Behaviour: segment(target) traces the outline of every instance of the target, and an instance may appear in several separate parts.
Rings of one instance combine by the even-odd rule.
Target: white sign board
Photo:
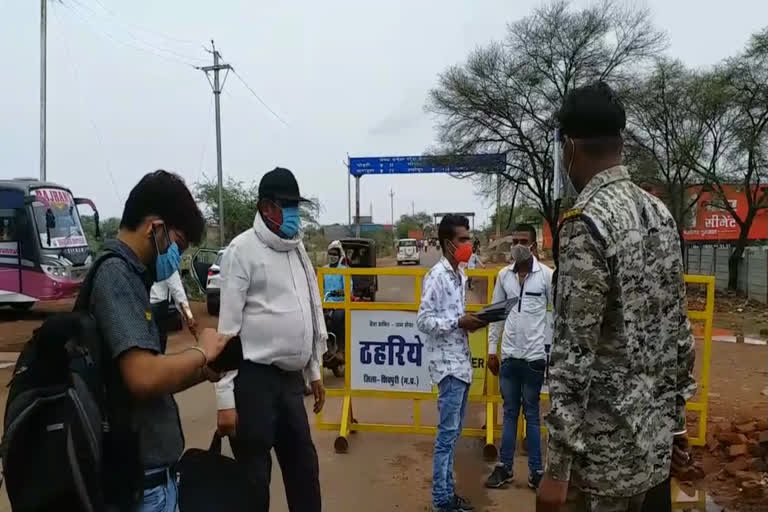
[[[432,388],[424,343],[425,335],[416,328],[416,312],[352,310],[351,315],[351,387],[357,390],[371,390],[399,392],[431,392]]]

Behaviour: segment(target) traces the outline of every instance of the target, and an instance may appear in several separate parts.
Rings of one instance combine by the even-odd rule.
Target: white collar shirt
[[[514,265],[510,265],[501,270],[497,278],[492,299],[494,303],[518,297],[518,302],[511,310],[505,321],[491,324],[489,332],[489,354],[497,354],[499,340],[501,336],[501,359],[513,358],[529,361],[542,360],[546,358],[546,345],[551,345],[553,328],[552,303],[552,269],[542,264],[534,257],[532,270],[525,278],[521,284]]]

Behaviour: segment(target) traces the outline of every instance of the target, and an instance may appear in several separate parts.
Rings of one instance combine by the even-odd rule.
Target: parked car
[[[419,266],[420,262],[420,251],[418,246],[418,242],[416,239],[408,238],[406,239],[401,239],[397,241],[397,264],[400,265],[407,263],[413,263]]]
[[[220,265],[224,253],[224,249],[219,250],[211,249],[199,249],[193,258],[193,276],[201,290],[205,292],[207,309],[208,313],[213,316],[218,316],[220,307]]]

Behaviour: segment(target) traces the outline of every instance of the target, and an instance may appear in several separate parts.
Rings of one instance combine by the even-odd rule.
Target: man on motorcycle
[[[326,309],[325,314],[328,331],[334,335],[330,337],[326,357],[325,365],[331,362],[335,362],[335,366],[343,364],[345,359],[345,311],[341,309]],[[325,274],[324,279],[324,301],[329,302],[342,302],[344,298],[344,276],[337,274]],[[327,268],[337,268],[342,269],[347,268],[343,247],[340,241],[336,240],[330,243],[327,250],[328,260]]]

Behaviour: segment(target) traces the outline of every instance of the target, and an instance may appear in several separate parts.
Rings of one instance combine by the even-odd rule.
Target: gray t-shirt
[[[103,338],[116,365],[119,357],[129,349],[138,348],[160,353],[161,349],[157,327],[152,317],[149,294],[152,281],[146,268],[131,249],[120,241],[108,241],[104,248],[118,253],[126,260],[114,257],[102,263],[94,279],[90,301],[90,309],[98,324]],[[139,434],[141,461],[145,469],[164,467],[176,463],[182,454],[184,441],[177,405],[171,393],[146,400],[135,401],[133,418]]]

